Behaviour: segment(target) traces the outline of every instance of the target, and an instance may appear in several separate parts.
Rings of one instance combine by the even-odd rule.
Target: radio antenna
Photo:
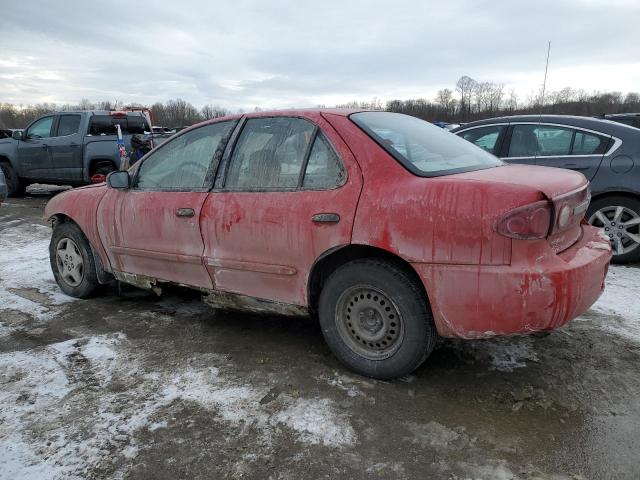
[[[541,101],[540,108],[542,114],[542,109],[544,105],[544,101],[546,86],[547,76],[549,61],[551,42],[550,40],[548,43],[548,47],[546,63],[545,68],[544,79],[542,88]]]

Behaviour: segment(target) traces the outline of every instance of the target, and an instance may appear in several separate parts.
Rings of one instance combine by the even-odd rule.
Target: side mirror
[[[122,171],[116,171],[109,173],[106,179],[107,184],[109,188],[120,189],[128,189],[130,186],[130,180],[129,173],[126,171],[120,170]]]
[[[16,140],[24,140],[24,132],[20,130],[14,130],[12,133],[12,138]]]

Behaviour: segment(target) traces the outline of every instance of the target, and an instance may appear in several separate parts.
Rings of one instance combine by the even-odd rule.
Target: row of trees
[[[76,105],[70,104],[58,105],[51,103],[45,103],[26,106],[18,106],[7,103],[0,103],[0,129],[15,128],[23,128],[36,118],[43,115],[57,111],[94,110],[117,110],[126,106],[119,102],[103,101],[95,103],[84,99]],[[190,103],[180,99],[174,99],[163,103],[157,102],[150,107],[153,117],[154,124],[172,127],[190,125],[202,121],[230,114],[228,110],[216,105],[205,105],[199,110]],[[131,107],[146,107],[140,104],[125,105]]]
[[[460,123],[494,116],[524,114],[561,114],[590,116],[613,113],[640,112],[640,93],[630,92],[625,95],[621,92],[595,92],[589,93],[581,89],[574,89],[567,87],[557,91],[532,93],[522,101],[513,89],[506,93],[504,84],[491,82],[479,82],[468,76],[463,76],[456,82],[455,89],[444,88],[438,91],[434,99],[419,98],[404,100],[390,100],[383,105],[376,97],[370,102],[352,102],[340,106],[356,108],[378,109],[408,114],[431,121],[437,120]]]
[[[475,80],[468,76],[461,76],[453,89],[447,88],[439,90],[433,99],[419,98],[404,100],[391,100],[383,103],[378,97],[369,102],[350,102],[339,107],[375,109],[404,113],[431,121],[466,122],[482,118],[503,115],[548,113],[590,116],[611,113],[640,112],[640,94],[633,92],[625,94],[618,92],[588,92],[567,87],[557,91],[532,93],[524,100],[520,99],[513,89],[506,93],[504,84]],[[23,107],[0,102],[0,128],[22,128],[37,117],[54,111],[83,110],[106,110],[123,108],[123,103],[106,101],[94,103],[84,99],[77,105],[58,105],[46,103]],[[155,124],[170,127],[183,126],[230,114],[228,110],[217,105],[206,105],[199,109],[182,99],[154,103],[150,106]]]

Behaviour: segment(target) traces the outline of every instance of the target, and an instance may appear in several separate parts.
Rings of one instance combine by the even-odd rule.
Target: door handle
[[[196,214],[192,208],[178,208],[176,212],[176,216],[181,217],[192,217]]]
[[[336,213],[320,213],[312,216],[312,223],[338,223],[340,220],[340,216]]]
[[[577,164],[573,164],[573,163],[571,164],[565,164],[564,167],[567,168],[577,170],[585,170],[590,168],[587,166]]]

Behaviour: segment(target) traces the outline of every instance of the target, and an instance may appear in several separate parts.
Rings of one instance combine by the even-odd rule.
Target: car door
[[[81,125],[82,116],[79,114],[61,114],[57,116],[54,128],[56,133],[48,140],[49,153],[51,161],[51,169],[48,176],[51,180],[66,181],[74,183],[82,181],[83,167],[83,159]]]
[[[19,173],[21,177],[36,179],[47,179],[51,168],[51,163],[49,151],[49,142],[52,134],[54,123],[54,115],[39,118],[34,122],[25,130],[23,140],[19,141],[17,149],[19,164]]]
[[[536,157],[536,164],[546,166],[576,170],[582,173],[591,181],[594,177],[600,165],[611,138],[610,136],[564,126],[548,124],[541,124],[536,127],[536,133],[538,144],[538,151]]]
[[[202,126],[186,131],[150,153],[140,165],[136,167],[131,186],[128,190],[110,189],[98,209],[98,228],[115,270],[196,287],[212,289],[212,281],[202,261],[204,245],[200,228],[200,217],[203,205],[208,195],[223,148],[236,122],[226,121]]]
[[[205,260],[216,289],[289,304],[305,305],[307,301],[307,278],[314,262],[323,252],[350,243],[354,215],[362,184],[360,171],[349,149],[332,128],[320,115],[305,118],[281,117],[248,118],[242,127],[234,146],[225,153],[225,166],[214,190],[205,202],[202,215],[202,226],[205,243]]]

